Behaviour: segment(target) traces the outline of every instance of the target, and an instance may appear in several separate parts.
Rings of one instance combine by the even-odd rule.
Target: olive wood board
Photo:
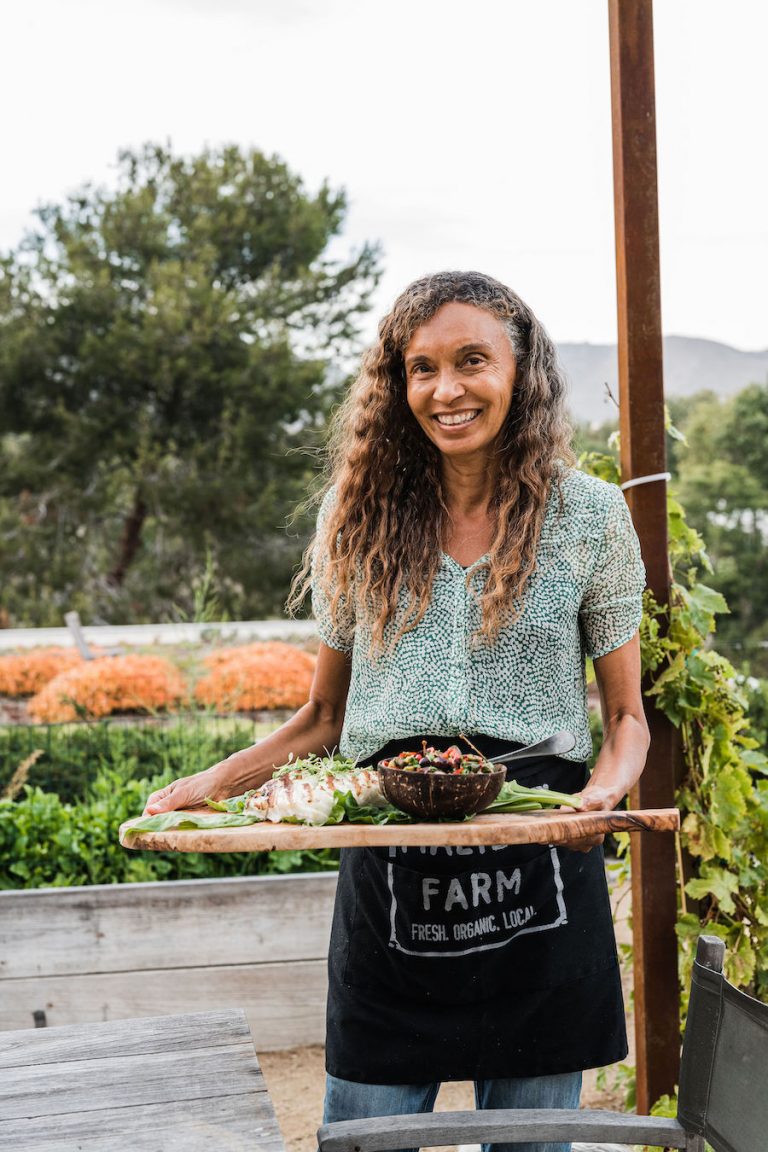
[[[398,846],[465,846],[531,844],[565,844],[576,839],[602,833],[678,830],[680,822],[678,809],[656,809],[581,813],[561,810],[510,814],[479,815],[467,821],[372,825],[348,823],[319,826],[266,822],[239,827],[200,829],[176,829],[127,835],[134,821],[130,820],[120,826],[120,844],[129,849],[186,852],[243,852],[350,847]]]

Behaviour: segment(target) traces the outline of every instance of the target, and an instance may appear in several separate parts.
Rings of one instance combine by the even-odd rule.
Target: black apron
[[[366,848],[342,850],[329,956],[326,1067],[331,1075],[356,1082],[389,1084],[488,1079],[556,1074],[614,1063],[627,1055],[622,989],[601,847],[584,853],[543,845],[491,847]],[[587,775],[584,764],[550,758],[511,767],[507,775],[529,786],[547,785],[566,794],[582,789]],[[481,735],[471,739],[489,757],[520,746]],[[367,764],[422,744],[420,735],[391,742]],[[454,741],[443,736],[426,736],[428,743],[440,748]]]

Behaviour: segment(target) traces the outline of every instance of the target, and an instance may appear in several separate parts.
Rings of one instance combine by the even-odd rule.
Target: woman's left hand
[[[615,800],[608,790],[598,785],[591,786],[587,785],[581,793],[576,793],[582,800],[581,806],[573,811],[585,812],[600,811],[611,811],[615,805]],[[563,846],[569,849],[586,853],[594,847],[603,843],[604,839],[604,834],[596,834],[591,836],[587,836],[568,842]]]
[[[637,632],[632,639],[620,647],[593,661],[600,696],[604,736],[602,746],[590,778],[580,795],[582,802],[580,811],[612,811],[629,790],[642,773],[649,744],[648,730],[643,709],[640,672],[641,668],[639,636]],[[570,842],[567,847],[584,852],[603,842],[604,835],[586,837]]]

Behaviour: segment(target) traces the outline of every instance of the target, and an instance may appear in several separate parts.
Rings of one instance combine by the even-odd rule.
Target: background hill
[[[665,391],[668,396],[688,396],[704,391],[712,391],[722,397],[733,395],[751,383],[765,384],[768,380],[768,350],[748,352],[709,340],[668,335],[664,340]],[[618,397],[617,346],[582,343],[561,343],[558,349],[570,383],[570,406],[572,417],[576,422],[600,423],[616,419],[616,409],[606,395],[605,384],[609,385],[614,396]]]

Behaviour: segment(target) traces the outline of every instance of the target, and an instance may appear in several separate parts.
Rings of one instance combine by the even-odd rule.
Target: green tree
[[[64,607],[78,607],[89,619],[137,620],[170,615],[175,604],[189,612],[202,569],[212,569],[223,611],[258,615],[278,609],[308,526],[299,522],[292,540],[283,530],[312,473],[311,459],[294,449],[316,445],[358,339],[358,326],[378,277],[378,253],[368,244],[344,261],[330,259],[327,246],[341,231],[346,209],[345,195],[325,185],[313,196],[281,160],[231,147],[184,159],[157,145],[120,154],[115,188],[85,187],[63,203],[38,210],[36,228],[0,264],[0,509],[2,606],[18,624],[58,623]]]
[[[727,600],[731,614],[719,623],[718,647],[737,664],[748,662],[758,675],[768,673],[768,648],[761,646],[768,641],[768,453],[768,385],[754,385],[725,400],[709,392],[673,405],[673,416],[685,433],[689,447],[675,456],[676,485],[692,526],[703,535],[715,570],[710,582]]]
[[[691,526],[703,536],[715,567],[710,582],[726,598],[731,611],[718,622],[718,648],[739,667],[746,666],[757,675],[768,676],[768,451],[768,386],[753,384],[728,399],[710,391],[688,397],[672,397],[668,403],[667,462]],[[577,425],[575,440],[579,453],[604,453],[615,448],[616,421],[596,427]]]

